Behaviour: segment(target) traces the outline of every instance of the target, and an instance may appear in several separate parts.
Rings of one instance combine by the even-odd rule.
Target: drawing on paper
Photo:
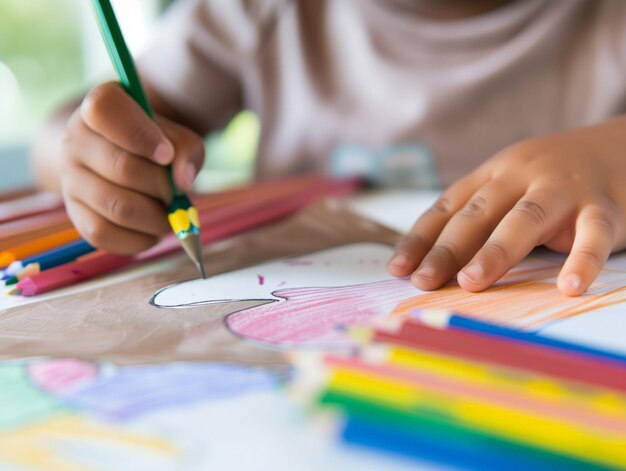
[[[396,279],[387,274],[385,265],[392,252],[391,248],[382,244],[362,243],[338,247],[291,260],[280,260],[216,276],[206,280],[195,280],[167,287],[155,294],[151,303],[160,308],[176,308],[237,301],[258,301],[258,305],[228,314],[225,319],[226,326],[237,336],[274,347],[289,348],[297,346],[338,347],[352,344],[343,332],[346,325],[365,324],[377,317],[402,314],[416,308],[446,309],[504,324],[510,324],[525,328],[534,328],[594,311],[618,306],[626,301],[626,256],[613,258],[585,296],[574,298],[564,296],[557,289],[555,283],[562,261],[562,257],[546,252],[530,256],[506,275],[492,288],[482,293],[467,293],[454,284],[434,292],[419,291],[405,279]]]
[[[176,427],[185,429],[186,420],[178,420],[194,408],[217,407],[236,398],[267,394],[277,390],[278,378],[272,370],[227,363],[177,363],[119,367],[112,364],[99,364],[73,359],[57,359],[51,358],[0,364],[0,395],[3,406],[0,410],[0,467],[12,465],[20,468],[53,470],[94,469],[170,469],[186,468],[185,459],[204,459],[195,451],[188,456],[184,451],[191,444],[183,441],[184,447],[168,433],[170,425],[161,430],[157,426],[163,418],[173,417]],[[115,467],[103,467],[103,460]],[[206,444],[201,440],[200,447],[206,448]]]

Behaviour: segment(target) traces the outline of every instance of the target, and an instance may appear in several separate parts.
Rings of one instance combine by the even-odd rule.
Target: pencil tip
[[[11,290],[8,294],[12,296],[16,296],[21,295],[22,291],[19,289],[18,288]]]
[[[188,234],[184,239],[179,239],[183,248],[189,257],[193,262],[202,278],[206,280],[206,276],[202,260],[202,252],[201,248],[200,239],[197,234]]]
[[[206,279],[206,275],[202,261],[198,261],[196,264],[197,267],[202,279]]]

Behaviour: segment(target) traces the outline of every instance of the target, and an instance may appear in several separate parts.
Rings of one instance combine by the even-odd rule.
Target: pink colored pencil
[[[14,293],[24,296],[31,296],[74,284],[81,281],[87,280],[127,265],[132,259],[132,257],[106,253],[102,253],[100,256],[91,258],[87,260],[77,261],[46,270],[37,275],[26,278],[17,283]]]
[[[9,222],[39,214],[46,213],[63,207],[61,196],[51,193],[36,193],[36,194],[25,196],[5,202],[0,202],[0,223],[4,223]]]

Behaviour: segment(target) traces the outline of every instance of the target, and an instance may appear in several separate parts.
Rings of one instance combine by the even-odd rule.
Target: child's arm
[[[412,275],[412,281],[419,288],[429,290],[439,288],[456,275],[460,286],[469,291],[479,291],[488,288],[535,247],[541,245],[570,254],[558,277],[558,287],[563,293],[573,296],[583,294],[598,275],[611,252],[626,248],[626,118],[622,117],[602,124],[521,142],[502,151],[446,190],[432,208],[419,218],[410,232],[399,245],[389,264],[389,271],[396,276]]]
[[[204,160],[204,148],[202,140],[197,133],[162,116],[154,123],[117,83],[107,83],[94,88],[80,104],[70,104],[60,111],[48,124],[35,145],[32,159],[34,172],[40,185],[45,188],[62,191],[66,207],[71,219],[83,237],[97,247],[117,253],[134,253],[152,246],[168,228],[165,205],[170,199],[170,187],[164,165],[171,164],[177,185],[184,190],[189,190]],[[149,88],[148,94],[157,112],[166,112],[170,118],[185,122],[184,118],[173,110]],[[196,128],[201,133],[208,131]]]

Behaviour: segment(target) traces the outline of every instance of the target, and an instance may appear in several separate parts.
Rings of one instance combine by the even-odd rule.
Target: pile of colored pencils
[[[350,355],[305,353],[295,358],[300,371],[294,387],[326,411],[335,411],[338,417],[338,433],[344,443],[375,448],[408,457],[435,461],[468,469],[626,469],[626,357],[488,324],[458,315],[417,312],[407,317],[388,318],[371,327],[354,327],[350,333],[360,341],[360,347]]]
[[[14,198],[0,198],[0,276],[5,283],[14,286],[9,294],[27,296],[39,294],[87,280],[127,266],[161,257],[179,250],[180,245],[173,235],[168,235],[156,246],[134,257],[119,255],[98,251],[83,240],[72,226],[59,198],[49,194],[21,193]],[[359,184],[356,180],[331,180],[318,175],[309,175],[301,177],[258,183],[242,188],[209,195],[197,195],[192,198],[198,211],[202,230],[202,243],[206,244],[229,237],[288,216],[307,206],[319,198],[326,196],[342,196],[358,190]]]

